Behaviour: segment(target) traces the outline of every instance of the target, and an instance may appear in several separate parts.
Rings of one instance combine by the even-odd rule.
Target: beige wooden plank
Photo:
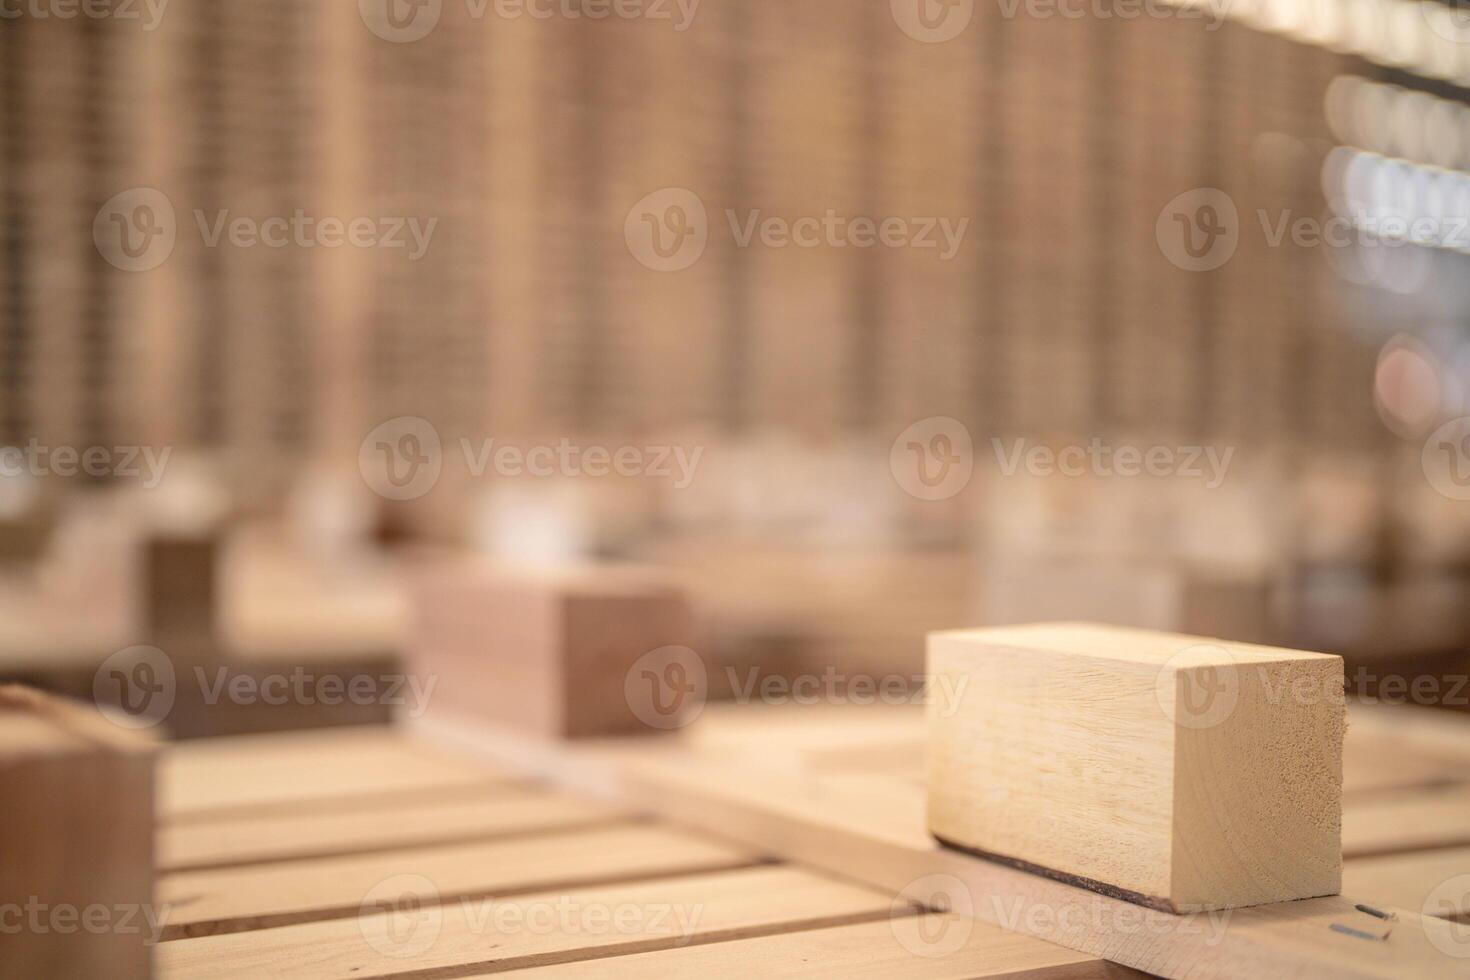
[[[166,937],[200,936],[353,915],[376,884],[398,876],[415,875],[432,882],[436,894],[443,899],[572,886],[582,884],[734,868],[760,862],[754,852],[662,827],[625,826],[487,843],[418,848],[378,854],[337,857],[262,866],[178,873],[161,878],[158,898],[169,908]]]
[[[1344,792],[1350,796],[1414,786],[1428,786],[1470,781],[1470,719],[1448,712],[1411,706],[1369,705],[1352,702],[1348,707],[1349,727],[1344,746]]]
[[[1342,852],[1349,858],[1464,845],[1470,845],[1470,785],[1458,785],[1404,790],[1358,798],[1344,802]]]
[[[1461,922],[1470,922],[1470,887],[1439,887],[1453,878],[1464,875],[1470,883],[1470,846],[1354,859],[1346,862],[1344,872],[1344,892],[1367,901],[1404,908]]]
[[[678,980],[696,976],[708,980],[745,980],[750,977],[831,978],[845,980],[958,980],[1001,977],[1032,980],[1141,976],[1134,971],[1090,956],[956,915],[928,914],[897,921],[876,921],[769,936],[495,974],[499,976],[532,980],[620,980],[631,976],[647,980]],[[916,931],[933,940],[914,943],[910,938]]]
[[[167,872],[349,854],[552,831],[610,823],[630,816],[624,809],[537,789],[495,785],[442,796],[429,790],[402,806],[351,808],[321,812],[284,812],[229,820],[187,821],[160,826],[157,838],[158,868]]]
[[[310,980],[383,976],[464,976],[478,970],[528,967],[829,925],[890,915],[891,896],[790,867],[764,867],[580,890],[529,894],[499,903],[451,902],[441,905],[361,915],[353,919],[303,924],[252,932],[187,939],[161,944],[155,953],[158,977],[195,979],[288,975]],[[388,887],[375,896],[391,900],[396,894]]]
[[[179,744],[171,747],[160,762],[159,808],[163,820],[243,815],[235,811],[263,812],[269,809],[295,811],[298,806],[334,800],[381,799],[439,790],[482,786],[503,777],[501,771],[442,752],[387,728],[369,727],[308,734],[294,733],[237,737]]]

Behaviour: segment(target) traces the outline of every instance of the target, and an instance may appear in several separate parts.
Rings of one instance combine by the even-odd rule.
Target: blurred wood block
[[[931,633],[928,647],[930,677],[960,693],[956,699],[931,705],[928,777],[930,831],[945,844],[1171,913],[1214,910],[1337,894],[1340,887],[1341,746],[1344,730],[1340,657],[1084,623]]]
[[[1275,635],[1269,576],[1230,569],[1210,569],[1173,561],[1120,560],[1115,556],[1019,556],[1006,554],[987,557],[980,584],[980,621],[987,625],[1082,620],[1200,635],[1221,636],[1244,642],[1265,642]]]
[[[647,731],[652,727],[629,696],[630,674],[645,655],[690,643],[693,629],[690,607],[683,591],[639,569],[599,568],[544,573],[446,565],[418,573],[412,588],[417,633],[410,641],[412,670],[421,677],[438,678],[433,707],[472,714],[488,722],[530,730],[546,736],[575,737]]]
[[[15,686],[0,687],[0,780],[6,801],[0,808],[0,892],[8,906],[0,955],[0,977],[27,980],[39,977],[83,977],[148,978],[151,974],[151,925],[160,915],[153,905],[153,745],[149,740],[112,724],[88,708]]]
[[[158,533],[145,538],[143,567],[144,589],[143,623],[150,642],[164,650],[171,658],[193,662],[214,660],[216,652],[215,628],[218,606],[217,573],[220,539],[216,532],[203,531],[196,533]]]

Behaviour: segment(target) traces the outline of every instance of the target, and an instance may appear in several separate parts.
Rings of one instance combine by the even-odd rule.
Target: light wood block
[[[1344,729],[1340,657],[1183,636],[1078,623],[930,633],[929,669],[932,680],[962,693],[953,703],[935,700],[929,711],[928,816],[930,831],[943,843],[1168,912],[1196,912],[1336,894],[1340,887],[1341,746]]]
[[[0,687],[0,863],[0,925],[0,978],[87,977],[146,978],[150,976],[152,925],[159,915],[152,898],[153,744],[145,737],[110,724],[92,709],[13,686]]]
[[[529,730],[541,735],[567,737],[643,732],[651,730],[630,704],[626,688],[629,673],[644,655],[668,646],[687,646],[691,641],[691,614],[684,592],[642,571],[595,568],[550,572],[522,572],[482,566],[447,565],[418,574],[413,591],[417,633],[410,642],[412,668],[421,675],[440,676],[432,709],[468,714],[490,723]]]

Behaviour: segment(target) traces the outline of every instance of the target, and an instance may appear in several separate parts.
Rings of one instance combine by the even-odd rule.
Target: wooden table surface
[[[533,776],[544,759],[529,751],[523,769],[464,751],[464,743],[395,729],[367,728],[331,732],[253,736],[172,745],[160,762],[157,899],[166,917],[154,964],[160,977],[472,977],[504,972],[560,976],[1090,977],[1139,975],[1106,959],[961,915],[922,910],[905,896],[824,861],[810,864],[785,858],[779,833],[766,848],[712,820],[668,819],[673,807],[611,791],[576,795]],[[1462,717],[1354,709],[1345,757],[1345,894],[1418,913],[1442,882],[1470,872],[1470,734]],[[796,769],[846,791],[922,782],[922,718],[912,709],[712,707],[679,743],[716,756],[774,757],[800,749]],[[1470,922],[1469,888],[1429,912]],[[579,775],[560,784],[596,784],[599,746],[581,758]],[[645,751],[621,742],[607,758]],[[1469,958],[1446,963],[1470,969]]]

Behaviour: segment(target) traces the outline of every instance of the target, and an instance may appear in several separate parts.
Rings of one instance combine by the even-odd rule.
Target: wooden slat
[[[166,875],[159,884],[159,898],[170,910],[166,937],[200,936],[355,915],[369,892],[383,880],[410,874],[429,880],[441,899],[536,890],[748,866],[762,860],[753,852],[664,828],[631,826],[480,844],[422,848],[379,854],[329,858],[265,866]]]
[[[692,976],[710,980],[746,980],[751,977],[831,978],[835,980],[957,980],[1006,977],[1015,980],[1080,980],[1084,978],[1139,976],[1135,971],[1077,952],[954,915],[928,914],[909,920],[913,927],[935,938],[933,948],[921,944],[911,950],[900,942],[893,921],[878,921],[576,963],[493,974],[519,980],[623,980],[632,976],[645,980],[680,980]],[[968,938],[952,940],[959,947],[950,952],[951,938],[968,929]]]
[[[371,727],[319,733],[248,736],[178,744],[166,752],[159,769],[159,811],[164,820],[229,817],[274,811],[299,812],[300,806],[334,800],[363,802],[401,797],[412,799],[424,791],[475,788],[506,777],[500,771],[438,751],[387,728]]]
[[[158,868],[163,871],[179,871],[286,860],[361,853],[441,843],[460,842],[605,824],[629,817],[628,810],[540,790],[499,784],[444,796],[428,791],[401,806],[350,808],[321,812],[268,814],[231,820],[185,821],[160,827],[157,840]]]
[[[1470,784],[1407,790],[1355,799],[1344,803],[1342,843],[1344,855],[1349,858],[1463,845],[1470,845]]]
[[[1348,860],[1344,869],[1344,892],[1363,899],[1418,911],[1457,921],[1470,921],[1470,889],[1451,889],[1443,896],[1449,906],[1438,904],[1426,909],[1426,901],[1438,887],[1452,877],[1470,875],[1470,846]]]
[[[847,884],[789,867],[769,867],[565,892],[534,893],[493,905],[454,902],[419,910],[412,921],[392,912],[229,935],[177,940],[157,947],[155,965],[158,977],[193,979],[288,975],[306,980],[355,979],[379,976],[465,976],[482,970],[520,968],[716,941],[889,916],[892,897],[868,888]],[[505,928],[518,917],[525,927]],[[403,944],[395,948],[387,945],[394,936]],[[413,957],[392,955],[412,948]]]

